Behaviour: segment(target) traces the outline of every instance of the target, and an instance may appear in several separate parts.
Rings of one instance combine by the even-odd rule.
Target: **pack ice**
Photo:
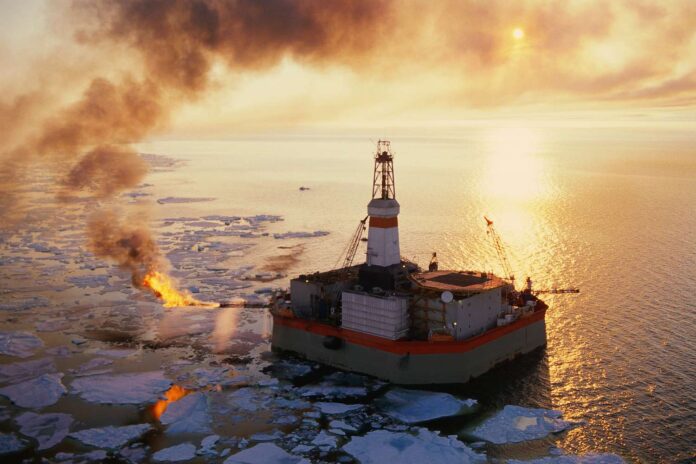
[[[19,427],[19,431],[24,435],[34,438],[39,443],[38,450],[48,449],[60,443],[69,433],[69,429],[73,422],[72,418],[69,414],[58,413],[38,414],[31,412],[26,412],[15,419]]]
[[[152,457],[156,461],[164,461],[168,462],[187,461],[193,459],[195,456],[196,450],[196,446],[190,443],[183,443],[155,452]]]
[[[66,388],[61,382],[62,374],[42,374],[41,376],[0,389],[0,395],[6,396],[15,404],[21,407],[28,408],[41,408],[55,404],[62,395],[66,393]]]
[[[392,432],[384,430],[378,430],[370,432],[362,437],[353,437],[350,442],[343,446],[343,450],[352,456],[362,464],[379,464],[388,463],[411,464],[443,464],[458,463],[462,464],[475,463],[483,463],[486,459],[484,455],[478,454],[452,436],[448,437],[441,436],[424,428],[419,428],[416,435],[404,432]]]
[[[129,442],[138,438],[152,427],[148,424],[138,424],[118,427],[111,426],[98,428],[87,429],[71,433],[69,436],[75,438],[85,444],[99,448],[112,449],[119,448]]]
[[[439,418],[457,415],[468,412],[477,402],[472,399],[462,400],[446,393],[433,392],[395,388],[385,394],[378,402],[380,409],[386,414],[402,422],[411,424],[433,420]]]
[[[210,432],[210,425],[211,419],[208,408],[208,401],[206,396],[201,393],[193,393],[169,405],[166,410],[161,416],[160,421],[167,426],[167,433],[206,433]]]
[[[85,400],[96,403],[113,404],[138,404],[156,401],[161,393],[170,387],[171,381],[165,378],[161,371],[144,372],[108,375],[100,375],[78,378],[72,382],[71,387],[72,392],[80,395]]]
[[[484,422],[471,431],[471,435],[483,440],[497,444],[512,443],[542,438],[552,433],[556,433],[571,427],[573,423],[561,419],[562,412],[555,410],[528,408],[511,405],[507,405],[494,416]]]
[[[44,346],[44,345],[41,339],[30,333],[26,332],[14,332],[0,331],[0,354],[24,358],[32,356],[36,351]]]
[[[262,443],[237,453],[226,459],[223,464],[309,464],[309,461],[303,458],[289,454],[278,446],[271,443]]]

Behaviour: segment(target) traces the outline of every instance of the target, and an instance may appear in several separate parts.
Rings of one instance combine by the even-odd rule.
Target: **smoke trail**
[[[37,132],[9,148],[7,140],[1,143],[4,176],[1,180],[5,215],[17,202],[5,195],[13,190],[19,172],[27,163],[60,160],[71,165],[58,185],[61,198],[81,192],[96,198],[109,198],[137,185],[147,173],[147,165],[135,152],[123,145],[139,140],[166,123],[171,112],[182,102],[201,96],[208,88],[210,71],[214,62],[223,61],[235,71],[271,66],[286,56],[317,63],[327,61],[347,63],[369,50],[380,31],[374,25],[387,10],[384,2],[372,0],[357,0],[340,2],[271,0],[261,2],[249,0],[178,0],[74,1],[73,11],[79,23],[85,25],[77,34],[78,40],[97,47],[107,43],[124,45],[136,51],[143,63],[139,78],[137,65],[119,80],[95,77],[79,99],[46,119]],[[176,304],[189,304],[196,301],[177,290],[170,278],[161,271],[167,266],[144,219],[122,218],[113,210],[96,213],[88,224],[89,247],[97,256],[111,260],[131,273],[133,284],[139,288],[147,287],[160,298],[171,292]],[[1,119],[16,122],[27,121],[33,99],[23,98],[11,105]]]

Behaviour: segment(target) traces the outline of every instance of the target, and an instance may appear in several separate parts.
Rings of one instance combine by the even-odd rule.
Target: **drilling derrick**
[[[367,266],[378,266],[384,268],[401,263],[399,242],[398,225],[397,217],[400,210],[400,206],[395,197],[395,187],[393,163],[393,154],[390,148],[390,141],[379,140],[374,158],[374,164],[372,198],[368,205],[369,226],[368,235]]]

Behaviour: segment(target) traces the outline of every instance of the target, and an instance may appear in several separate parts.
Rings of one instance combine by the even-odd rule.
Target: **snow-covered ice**
[[[57,413],[38,414],[31,412],[26,412],[16,418],[15,420],[19,426],[19,430],[23,435],[31,437],[37,440],[39,444],[38,449],[42,450],[51,448],[61,442],[69,434],[69,429],[73,422],[72,418],[69,414]]]
[[[301,457],[292,455],[276,445],[269,443],[262,443],[239,452],[226,459],[223,464],[309,464],[309,461]]]
[[[329,423],[329,427],[346,431],[350,431],[354,432],[358,430],[353,426],[343,421],[337,420],[333,420]]]
[[[362,464],[381,464],[388,463],[411,464],[445,464],[456,463],[461,464],[486,462],[485,456],[476,453],[454,437],[444,437],[421,427],[415,435],[403,432],[391,432],[384,430],[373,431],[361,437],[353,437],[350,442],[343,446],[343,450],[352,456]]]
[[[28,447],[28,443],[24,440],[11,433],[10,434],[0,433],[0,456],[7,454],[15,453],[23,450]]]
[[[0,384],[13,383],[17,383],[47,373],[56,373],[56,367],[51,358],[42,358],[39,359],[9,364],[0,364]]]
[[[69,436],[75,438],[85,444],[99,448],[114,449],[121,447],[127,443],[140,437],[152,427],[148,424],[138,424],[118,427],[111,426],[98,428],[87,429],[71,433]]]
[[[211,420],[209,410],[207,397],[201,393],[193,393],[175,402],[169,404],[166,410],[161,416],[160,421],[167,426],[167,433],[209,433]]]
[[[317,435],[312,441],[311,444],[323,449],[328,450],[336,447],[337,443],[337,437],[326,432],[327,431],[321,430]]]
[[[41,376],[0,389],[0,395],[6,396],[15,404],[21,407],[28,408],[41,408],[55,404],[62,395],[67,391],[61,380],[64,374],[42,374]]]
[[[36,351],[44,346],[43,341],[34,335],[28,332],[14,332],[0,331],[0,354],[24,358],[32,356]]]
[[[324,236],[329,235],[329,231],[324,231],[318,230],[320,231],[308,232],[292,232],[278,233],[274,233],[273,236],[276,239],[305,238],[311,238]]]
[[[562,412],[554,410],[527,408],[507,404],[503,409],[471,431],[471,436],[497,444],[520,442],[542,438],[550,434],[562,431],[574,425],[573,423],[561,419]]]
[[[353,411],[363,408],[365,406],[359,404],[353,405],[341,403],[329,402],[318,402],[313,405],[318,408],[322,413],[330,415],[344,414]]]
[[[84,399],[91,402],[110,404],[138,404],[156,401],[161,393],[168,389],[172,382],[164,377],[161,371],[144,372],[94,376],[78,378],[71,383],[71,392],[78,394]]]
[[[183,443],[178,445],[177,445],[160,450],[154,453],[152,457],[154,461],[165,462],[169,462],[186,461],[194,458],[196,454],[196,446],[191,443]]]
[[[378,402],[380,409],[386,414],[404,423],[417,423],[460,414],[468,412],[476,404],[476,400],[470,399],[463,400],[446,393],[394,388],[385,394]]]
[[[72,372],[77,376],[81,376],[101,374],[105,373],[110,371],[112,369],[105,369],[105,367],[113,364],[113,361],[111,359],[103,358],[94,358],[81,365],[76,369]]]

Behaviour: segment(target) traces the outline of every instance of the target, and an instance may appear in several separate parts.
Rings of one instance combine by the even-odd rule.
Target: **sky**
[[[156,137],[225,137],[239,134],[301,131],[307,128],[345,131],[372,126],[433,128],[483,124],[491,120],[524,121],[528,124],[565,125],[664,125],[688,129],[696,120],[696,1],[688,0],[648,1],[424,1],[420,0],[320,2],[316,1],[134,1],[0,0],[0,82],[4,90],[0,103],[0,136],[16,145],[32,135],[44,120],[63,119],[66,109],[83,101],[96,80],[106,80],[120,91],[128,81],[154,96],[155,113],[138,122],[147,128],[99,134],[109,142]],[[84,140],[77,145],[90,145],[94,140]]]

